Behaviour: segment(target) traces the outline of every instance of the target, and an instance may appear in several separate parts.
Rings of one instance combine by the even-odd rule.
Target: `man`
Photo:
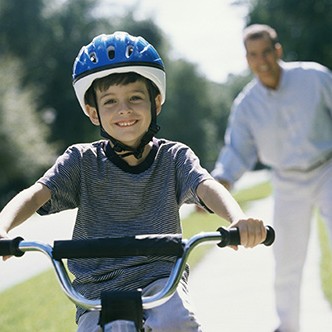
[[[274,224],[277,236],[274,246],[274,253],[276,265],[275,278],[276,309],[280,320],[280,325],[276,331],[287,332],[299,331],[299,314],[301,279],[308,244],[313,208],[317,207],[328,226],[330,240],[332,237],[332,73],[326,68],[314,62],[290,62],[286,63],[282,61],[282,47],[278,40],[276,30],[266,25],[254,24],[245,29],[243,38],[248,64],[255,77],[241,92],[234,102],[225,138],[225,145],[221,151],[212,174],[218,180],[228,188],[248,170],[252,169],[258,160],[271,167],[274,192]]]

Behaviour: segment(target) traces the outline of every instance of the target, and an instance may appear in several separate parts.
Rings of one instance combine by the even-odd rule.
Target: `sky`
[[[231,5],[234,0],[206,0],[202,1],[180,0],[103,0],[105,8],[112,9],[115,13],[124,14],[127,8],[135,5],[137,9],[135,13],[135,18],[140,19],[148,18],[152,17],[154,21],[164,32],[171,42],[172,48],[171,56],[175,58],[183,58],[198,65],[198,70],[210,80],[220,83],[224,82],[229,74],[238,74],[242,72],[247,68],[242,41],[242,31],[245,21],[246,8]]]

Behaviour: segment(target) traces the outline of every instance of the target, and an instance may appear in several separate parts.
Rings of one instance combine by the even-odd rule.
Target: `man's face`
[[[245,44],[246,50],[246,56],[248,64],[253,73],[257,76],[262,83],[268,87],[273,89],[277,88],[279,82],[280,76],[280,67],[278,61],[281,57],[282,53],[282,49],[280,44],[273,45],[272,41],[267,37],[261,37],[263,38],[251,39],[247,40]]]

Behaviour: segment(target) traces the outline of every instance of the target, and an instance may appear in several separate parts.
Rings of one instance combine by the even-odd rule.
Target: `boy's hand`
[[[0,239],[8,239],[9,238],[8,234],[4,229],[0,228]]]
[[[236,222],[232,223],[230,227],[237,227],[240,233],[241,245],[247,248],[252,248],[261,243],[265,241],[267,233],[266,234],[266,229],[262,220],[251,218],[246,219],[242,219]],[[237,250],[237,246],[231,246],[236,250]]]

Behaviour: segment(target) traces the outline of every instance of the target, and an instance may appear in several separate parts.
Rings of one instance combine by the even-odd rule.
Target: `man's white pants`
[[[306,257],[314,208],[318,208],[320,214],[324,219],[328,227],[330,241],[332,237],[332,160],[318,168],[310,172],[303,173],[295,172],[291,172],[280,174],[274,174],[273,182],[275,203],[274,208],[274,226],[276,233],[276,240],[273,246],[275,258],[275,285],[276,307],[280,322],[280,330],[283,332],[299,332],[300,293],[303,268]]]

